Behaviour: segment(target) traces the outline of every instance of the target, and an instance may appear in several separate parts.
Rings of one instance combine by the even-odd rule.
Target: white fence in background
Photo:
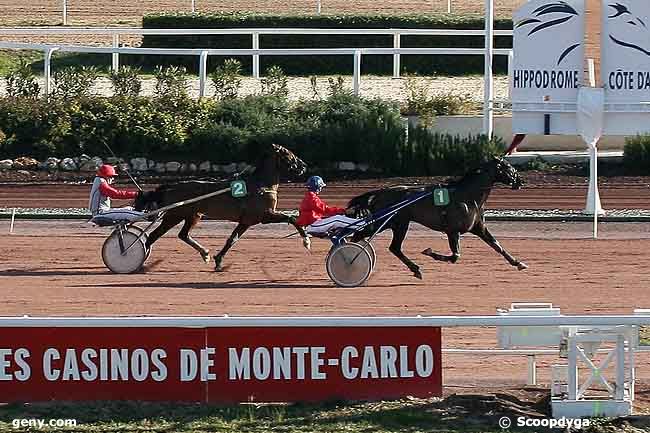
[[[62,23],[64,26],[68,25],[68,0],[62,0]],[[198,4],[197,0],[190,0],[189,11],[192,13],[196,13],[198,9]],[[315,0],[315,11],[317,15],[321,15],[322,11],[322,0]],[[451,0],[446,0],[447,8],[447,14],[452,12]]]
[[[401,55],[483,55],[485,60],[484,87],[484,133],[492,137],[493,125],[493,86],[492,59],[494,55],[508,56],[509,62],[512,57],[510,49],[493,49],[493,36],[512,36],[512,30],[493,30],[492,20],[488,19],[484,30],[422,29],[276,29],[256,28],[230,29],[152,29],[130,28],[68,28],[54,27],[0,28],[0,36],[51,35],[104,35],[112,37],[113,47],[100,47],[76,45],[32,44],[9,42],[0,42],[0,48],[42,50],[45,54],[45,93],[49,94],[51,87],[51,57],[54,52],[101,53],[112,54],[112,67],[115,71],[119,66],[119,54],[154,55],[179,55],[198,56],[199,68],[199,95],[204,97],[207,81],[207,59],[209,55],[226,56],[252,56],[254,78],[260,78],[260,56],[295,55],[305,56],[316,55],[353,55],[353,89],[355,94],[359,94],[361,79],[361,63],[363,55],[393,55],[393,78],[400,78]],[[279,35],[317,35],[393,35],[393,48],[326,48],[304,49],[259,49],[259,36],[272,34]],[[251,36],[252,49],[200,49],[146,48],[120,47],[120,35],[223,35],[226,34],[242,34]],[[481,36],[485,38],[485,48],[401,48],[401,36],[430,36]],[[491,0],[485,2],[491,6]]]

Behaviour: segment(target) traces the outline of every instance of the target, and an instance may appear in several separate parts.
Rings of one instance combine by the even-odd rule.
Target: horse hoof
[[[423,278],[421,271],[419,269],[415,271],[414,272],[414,276],[419,279],[422,280]]]
[[[309,251],[311,251],[311,242],[309,238],[303,238],[303,246]]]
[[[207,264],[209,264],[211,260],[209,253],[205,253],[207,254],[201,254],[203,261]]]
[[[420,253],[427,256],[431,256],[433,252],[431,248],[428,248],[424,250]]]
[[[522,270],[524,270],[528,268],[528,265],[523,262],[519,262],[517,265],[517,269],[521,271]]]

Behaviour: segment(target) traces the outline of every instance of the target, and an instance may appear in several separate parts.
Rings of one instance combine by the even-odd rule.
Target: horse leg
[[[449,244],[452,254],[448,256],[440,254],[433,252],[430,247],[426,249],[421,253],[432,258],[439,261],[448,262],[453,264],[457,262],[460,258],[460,232],[452,232],[447,234]]]
[[[186,217],[184,225],[178,234],[178,237],[193,248],[199,252],[206,265],[210,260],[209,250],[204,247],[195,240],[189,235],[190,230],[199,222],[201,218],[201,214],[197,213],[187,218]]]
[[[302,227],[296,224],[296,218],[288,216],[284,214],[274,211],[270,211],[265,213],[262,217],[260,222],[263,224],[276,223],[287,223],[292,225],[299,233],[303,240],[303,246],[309,251],[311,246],[311,241]]]
[[[233,231],[222,249],[218,254],[214,256],[215,264],[215,272],[223,272],[222,262],[223,258],[229,250],[240,238],[250,226],[245,224],[239,223]]]
[[[409,224],[407,221],[405,224],[401,224],[391,227],[393,233],[393,237],[389,248],[390,252],[406,265],[416,278],[422,279],[422,275],[419,266],[408,258],[402,251],[401,247],[409,228]]]
[[[146,244],[147,249],[151,248],[152,245],[161,237],[180,222],[183,220],[183,216],[175,216],[171,217],[167,215],[163,217],[161,222],[156,229],[151,232],[147,237]]]
[[[509,252],[505,250],[491,233],[482,221],[473,227],[470,231],[473,234],[477,236],[484,241],[500,254],[513,266],[517,267],[518,270],[523,270],[528,268],[528,265],[512,256]]]

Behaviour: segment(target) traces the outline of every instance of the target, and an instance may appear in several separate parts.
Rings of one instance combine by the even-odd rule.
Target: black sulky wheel
[[[370,275],[372,270],[372,259],[370,254],[367,249],[357,243],[347,242],[332,247],[326,259],[326,268],[329,276],[336,285],[342,287],[356,287],[361,285],[366,282]]]
[[[144,237],[138,238],[139,234],[129,229],[121,232],[122,241],[120,246],[120,230],[114,230],[105,241],[102,248],[102,258],[106,267],[114,273],[121,274],[126,274],[133,273],[141,269],[148,255]]]

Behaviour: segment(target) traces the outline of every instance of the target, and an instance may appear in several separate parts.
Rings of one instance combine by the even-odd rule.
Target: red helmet
[[[97,175],[105,178],[117,176],[117,174],[115,169],[112,165],[106,164],[102,164],[97,171]]]

